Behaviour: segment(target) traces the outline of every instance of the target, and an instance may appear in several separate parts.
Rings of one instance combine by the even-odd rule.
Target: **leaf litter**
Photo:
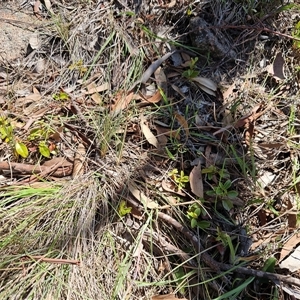
[[[251,26],[252,10],[247,13],[232,1],[218,3],[219,9],[211,3],[198,4],[203,14],[215,17],[208,28],[203,28],[204,36],[215,37],[204,45],[206,53],[212,53],[211,62],[193,47],[193,40],[204,38],[191,32],[190,14],[197,14],[197,8],[191,3],[182,8],[175,2],[166,5],[170,18],[169,26],[170,36],[158,39],[156,35],[162,25],[163,5],[157,10],[147,3],[133,8],[105,3],[46,2],[44,7],[36,0],[33,13],[46,24],[27,40],[33,51],[20,58],[21,63],[1,62],[1,118],[0,168],[4,179],[1,183],[1,216],[3,227],[1,234],[6,242],[0,247],[4,271],[0,278],[5,284],[0,293],[1,298],[8,300],[14,287],[20,299],[26,294],[16,287],[26,285],[33,298],[39,299],[41,290],[46,291],[44,275],[32,267],[31,274],[19,268],[23,254],[47,263],[46,271],[54,274],[50,285],[55,287],[63,281],[64,287],[49,292],[62,300],[67,291],[74,298],[124,299],[130,293],[138,299],[212,299],[230,293],[240,300],[246,295],[269,294],[280,280],[282,288],[276,291],[283,297],[291,285],[296,292],[298,275],[292,283],[277,269],[278,274],[264,271],[264,259],[275,256],[277,266],[293,255],[297,246],[294,231],[298,230],[297,182],[298,148],[298,116],[297,55],[292,52],[287,40],[279,44],[274,31],[264,54],[259,51],[265,43],[263,39],[257,39],[257,33]],[[249,285],[238,291],[234,283],[241,275],[258,277],[262,274],[271,281],[265,286],[245,281]],[[228,49],[228,43],[235,47],[235,63],[225,55],[221,61],[214,51]],[[226,15],[227,24],[241,24],[241,15],[244,23],[240,28],[220,28],[220,22]],[[191,68],[191,61],[196,61],[196,76],[186,77],[181,74]],[[272,62],[269,66],[251,65],[251,61],[261,61],[265,56]],[[55,265],[74,262],[80,262],[81,269],[76,264],[66,271]],[[192,228],[187,212],[194,209],[197,228]],[[230,277],[223,273],[206,285],[208,278],[236,268]],[[172,182],[168,174],[175,169],[179,171]],[[120,204],[125,212],[121,220],[117,212]],[[138,20],[128,9],[141,13]],[[151,164],[151,171],[143,172],[143,167]],[[210,227],[202,229],[201,224],[209,221]],[[42,58],[43,62],[37,73],[37,65]],[[32,128],[38,133],[30,138]],[[247,261],[247,268],[238,264]],[[151,115],[151,127],[146,118]],[[163,263],[169,268],[159,268]],[[259,248],[259,255],[252,255]],[[239,196],[231,199],[234,192]],[[13,284],[11,278],[18,278]],[[201,252],[201,260],[196,259]]]

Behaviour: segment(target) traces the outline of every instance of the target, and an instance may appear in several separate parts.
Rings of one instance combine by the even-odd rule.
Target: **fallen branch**
[[[47,174],[50,170],[51,176],[58,177],[62,177],[66,176],[71,175],[72,171],[73,164],[65,159],[63,158],[55,158],[46,162],[42,165],[36,164],[38,165],[33,165],[20,163],[10,162],[0,162],[0,170],[3,172],[10,172],[11,177],[18,175],[21,176],[28,175],[32,175]]]

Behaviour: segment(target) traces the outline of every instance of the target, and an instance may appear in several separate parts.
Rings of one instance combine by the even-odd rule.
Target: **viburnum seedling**
[[[185,175],[183,170],[181,170],[179,174],[178,169],[174,169],[168,174],[173,180],[177,185],[179,191],[180,190],[183,188],[185,188],[186,183],[189,182],[189,176],[187,176]]]
[[[235,199],[238,195],[238,192],[234,190],[229,190],[232,184],[232,183],[229,179],[224,183],[223,183],[220,181],[217,187],[213,187],[213,190],[209,191],[206,192],[207,195],[211,196],[215,196],[221,198],[222,200],[223,207],[228,211],[233,208],[233,204],[231,200]]]
[[[210,222],[203,220],[199,220],[200,215],[201,216],[205,216],[206,215],[206,211],[203,209],[199,203],[193,203],[193,204],[189,206],[189,208],[187,212],[187,216],[191,223],[191,228],[193,228],[197,227],[203,229],[210,227]]]

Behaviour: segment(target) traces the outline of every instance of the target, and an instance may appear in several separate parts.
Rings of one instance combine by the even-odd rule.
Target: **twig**
[[[196,249],[200,252],[202,252],[201,254],[201,258],[205,264],[211,268],[213,270],[218,273],[220,273],[220,263],[219,263],[215,260],[207,253],[206,253],[204,248],[199,239],[185,226],[184,226],[177,221],[173,218],[166,214],[159,212],[158,213],[158,217],[163,220],[167,222],[173,226],[190,240]]]
[[[291,284],[300,287],[300,280],[296,278],[292,277],[288,275],[284,275],[266,272],[264,271],[252,269],[244,267],[235,267],[231,265],[224,264],[220,264],[220,269],[224,271],[228,271],[232,269],[233,272],[235,272],[256,277],[268,279],[276,283],[279,281],[283,282],[287,284]]]
[[[26,256],[23,258],[27,260],[31,259],[37,261],[45,262],[49,263],[60,264],[65,264],[80,265],[80,261],[77,260],[63,259],[47,258],[43,256]]]

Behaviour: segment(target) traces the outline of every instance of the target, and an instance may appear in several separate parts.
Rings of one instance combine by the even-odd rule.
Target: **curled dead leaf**
[[[142,132],[144,135],[147,141],[152,145],[157,148],[159,147],[159,143],[157,139],[151,131],[147,124],[145,123],[146,121],[145,117],[142,115],[140,115],[140,120],[141,118],[140,124]]]
[[[192,192],[197,196],[201,198],[203,198],[204,194],[203,189],[203,185],[201,169],[201,165],[200,161],[199,161],[197,166],[194,166],[189,176],[189,179]]]
[[[146,207],[150,209],[155,209],[159,207],[158,204],[150,199],[141,191],[132,183],[129,183],[128,186],[128,188],[132,195],[141,203]]]
[[[213,96],[216,96],[217,86],[217,84],[210,79],[202,77],[193,77],[195,78],[191,78],[191,80],[199,84],[199,87],[204,91],[209,94]]]
[[[184,117],[185,116],[180,115],[179,113],[175,113],[174,115],[177,120],[182,127],[184,128],[186,136],[186,140],[189,136],[189,128],[188,123]]]

